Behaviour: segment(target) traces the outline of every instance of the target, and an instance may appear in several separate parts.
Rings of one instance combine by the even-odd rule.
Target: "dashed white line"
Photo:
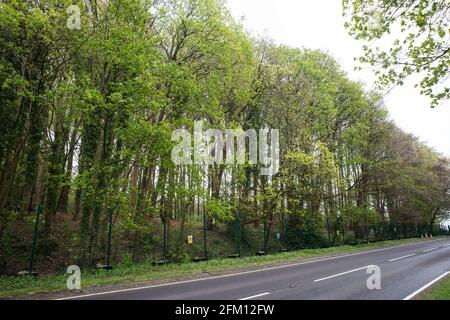
[[[264,296],[269,294],[269,292],[264,292],[266,293],[263,293],[247,297],[239,299],[237,300],[248,300],[259,297]]]
[[[343,272],[338,274],[332,275],[327,277],[314,280],[314,282],[317,282],[329,279],[340,276],[354,272],[361,270],[366,269],[374,265],[369,265],[367,266],[366,266],[351,270]]]
[[[440,276],[422,287],[406,297],[402,300],[409,300],[417,295],[435,283],[445,277],[450,274],[450,272],[448,271],[446,272]]]
[[[422,251],[424,253],[432,251],[437,249],[440,247],[435,247],[433,248],[432,248]]]
[[[412,254],[411,254],[395,258],[394,258],[387,261],[391,262],[395,261],[406,258],[417,255],[414,253]]]

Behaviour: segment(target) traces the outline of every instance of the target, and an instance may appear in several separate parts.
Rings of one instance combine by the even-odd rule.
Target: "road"
[[[103,299],[138,300],[269,300],[325,299],[350,300],[399,300],[404,299],[443,274],[450,270],[450,239],[446,238],[417,243],[367,251],[340,256],[326,258],[259,270],[249,271],[237,274],[183,282],[106,292],[68,298],[73,299],[105,300]],[[367,268],[374,265],[379,266],[381,273],[381,289],[368,290],[367,281],[371,274],[367,273]]]

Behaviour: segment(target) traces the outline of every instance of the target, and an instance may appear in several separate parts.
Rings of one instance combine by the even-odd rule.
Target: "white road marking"
[[[351,270],[343,272],[338,274],[332,275],[327,277],[314,280],[314,282],[318,282],[329,279],[333,278],[347,274],[361,270],[366,269],[373,266],[374,265],[369,265],[367,266],[366,266]]]
[[[422,287],[406,297],[402,300],[409,300],[411,299],[429,287],[438,281],[450,274],[450,271],[448,271],[446,272],[440,276]]]
[[[223,275],[183,281],[167,283],[166,284],[152,285],[133,288],[113,290],[109,291],[89,294],[72,296],[56,299],[57,300],[68,300],[100,295],[112,294],[116,293],[147,289],[165,286],[175,285],[194,282],[229,277],[260,272],[279,269],[320,262],[332,260],[360,255],[370,253],[383,251],[397,248],[415,245],[419,245],[431,242],[440,241],[444,239],[437,239],[435,240],[428,240],[412,243],[371,250],[370,249],[365,251],[354,253],[335,256],[290,264],[266,268],[235,273]]]
[[[237,300],[248,300],[259,297],[264,296],[269,294],[269,292],[264,292],[266,293],[263,293],[247,297],[239,299]]]
[[[450,246],[450,244],[445,244],[447,245],[442,245],[442,247],[446,247]]]
[[[391,262],[395,261],[406,258],[417,255],[414,253],[412,254],[411,254],[403,256],[396,258],[394,258],[387,261]]]
[[[424,253],[432,251],[437,249],[440,247],[436,247],[422,251]]]

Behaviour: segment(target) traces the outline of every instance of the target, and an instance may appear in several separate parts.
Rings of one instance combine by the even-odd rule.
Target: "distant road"
[[[399,300],[412,297],[419,290],[446,272],[450,270],[450,239],[447,238],[367,251],[335,257],[326,258],[283,266],[240,273],[232,275],[214,277],[205,279],[99,293],[81,296],[75,296],[67,299],[84,299],[95,300],[104,299],[145,300],[150,299],[161,300],[189,300],[193,299],[204,300],[233,300],[237,299],[250,300],[262,300],[331,299],[390,299]],[[368,290],[366,283],[371,274],[367,274],[367,267],[373,265],[379,266],[381,270],[381,289]]]

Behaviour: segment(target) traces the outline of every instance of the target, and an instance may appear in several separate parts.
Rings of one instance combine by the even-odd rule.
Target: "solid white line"
[[[370,267],[374,265],[369,265],[367,266],[366,266],[351,270],[347,271],[337,274],[333,275],[323,278],[314,280],[314,282],[317,282],[329,279],[340,276],[351,273],[357,271],[369,268]]]
[[[247,297],[239,299],[237,300],[248,300],[259,297],[264,296],[269,294],[269,292],[264,292],[266,293],[263,293]]]
[[[436,247],[422,251],[424,253],[432,251],[437,249],[440,247]]]
[[[396,258],[394,258],[387,261],[391,262],[396,261],[402,259],[413,256],[417,255],[414,253],[412,254],[411,254],[403,256]]]
[[[241,272],[223,275],[183,281],[167,283],[166,284],[152,285],[133,288],[113,290],[109,291],[89,294],[72,296],[56,299],[57,300],[68,300],[81,298],[93,296],[102,295],[146,289],[181,284],[214,279],[229,277],[240,275],[285,268],[308,264],[313,263],[326,261],[355,256],[370,253],[383,251],[407,246],[418,245],[436,241],[442,241],[442,239],[438,239],[434,240],[431,240],[412,243],[371,250],[370,249],[365,251],[354,253],[319,259],[278,266],[260,269]]]
[[[417,295],[435,283],[445,277],[450,273],[448,270],[447,272],[446,272],[440,276],[422,287],[406,297],[402,300],[409,300]]]
[[[442,247],[446,247],[450,246],[450,244],[445,244],[447,245],[442,245]]]

